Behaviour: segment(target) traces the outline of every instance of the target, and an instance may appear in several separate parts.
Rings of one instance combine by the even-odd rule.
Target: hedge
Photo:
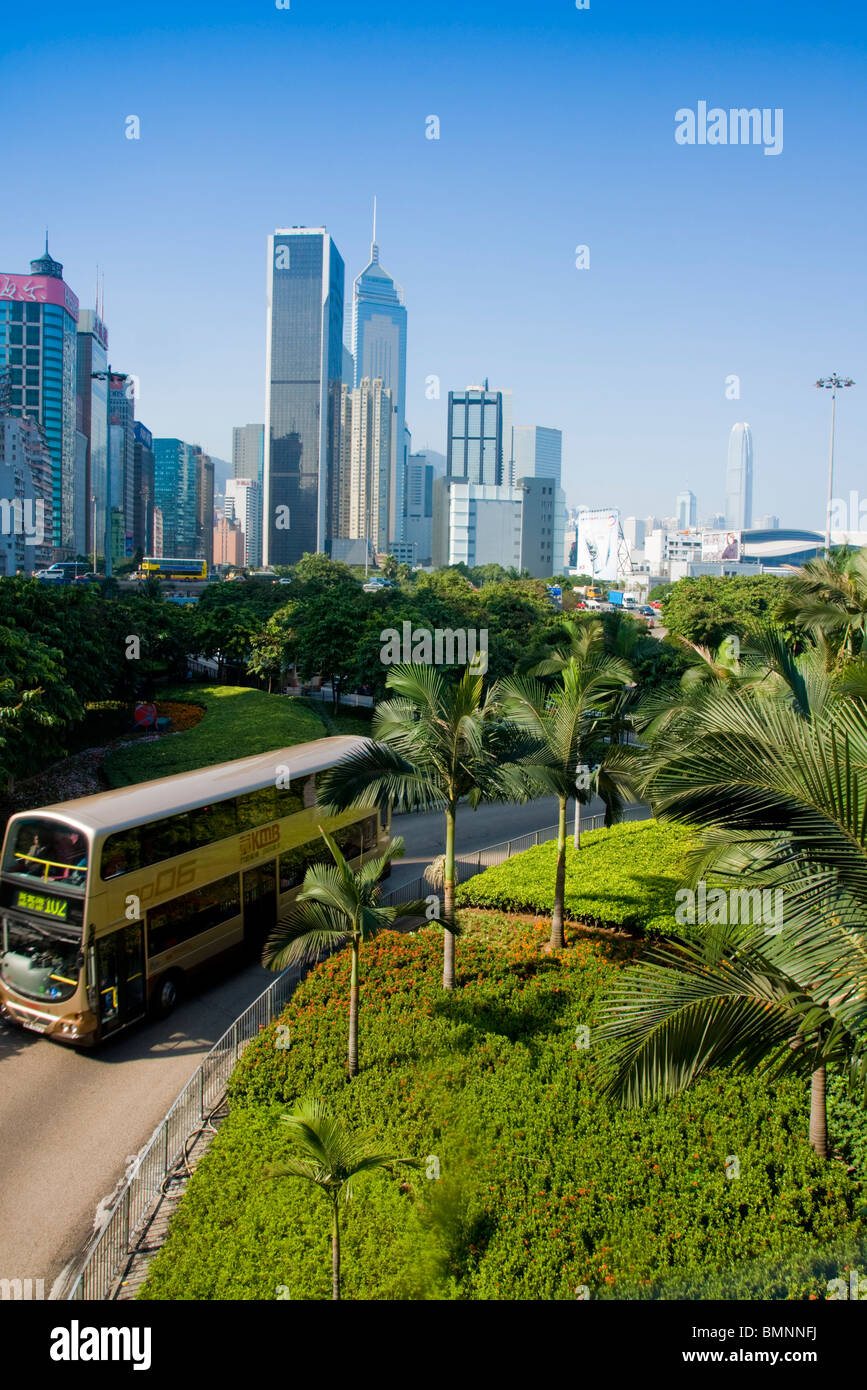
[[[718,1072],[676,1100],[638,1112],[622,1110],[599,1096],[604,1067],[593,1050],[595,1009],[621,962],[641,949],[640,943],[584,938],[552,957],[541,952],[547,933],[493,914],[465,914],[457,949],[458,981],[452,996],[440,989],[442,937],[433,927],[409,937],[388,932],[362,951],[359,1076],[348,1085],[345,1076],[349,972],[346,952],[316,968],[285,1010],[245,1051],[229,1083],[230,1113],[192,1178],[139,1297],[164,1300],[271,1299],[315,1300],[330,1298],[329,1216],[326,1198],[299,1180],[265,1181],[264,1167],[287,1151],[280,1116],[303,1094],[316,1094],[389,1151],[416,1158],[422,1168],[365,1174],[343,1214],[343,1295],[352,1299],[574,1299],[586,1287],[591,1298],[825,1297],[827,1281],[864,1257],[862,1189],[840,1162],[822,1163],[808,1147],[808,1085],[792,1077],[774,1084]],[[590,1048],[576,1047],[576,1026],[588,1025]]]
[[[565,909],[568,918],[596,927],[622,928],[639,933],[667,934],[678,930],[674,919],[675,891],[684,884],[686,852],[695,844],[695,837],[679,826],[648,821],[624,823],[583,835],[577,851],[570,838],[567,843]],[[480,873],[458,889],[457,904],[520,913],[548,914],[552,912],[556,862],[556,841],[548,841]]]

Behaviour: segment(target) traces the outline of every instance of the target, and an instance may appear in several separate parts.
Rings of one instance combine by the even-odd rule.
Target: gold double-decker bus
[[[247,946],[259,948],[295,896],[310,862],[331,860],[318,826],[332,832],[347,859],[355,865],[382,851],[390,836],[389,813],[355,809],[326,819],[316,807],[316,776],[365,744],[362,738],[339,735],[14,815],[7,826],[0,865],[0,1007],[7,1018],[25,1028],[74,1045],[93,1045],[147,1015],[166,1016],[175,1005],[186,977],[222,955]]]

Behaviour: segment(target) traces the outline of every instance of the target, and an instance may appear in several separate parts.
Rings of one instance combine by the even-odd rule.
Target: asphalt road
[[[0,1022],[0,1279],[43,1279],[46,1294],[87,1243],[100,1212],[111,1199],[131,1162],[148,1140],[205,1053],[275,977],[258,965],[249,965],[191,994],[168,1020],[139,1025],[92,1051],[77,1051]],[[556,823],[556,802],[545,800],[519,806],[460,807],[458,818],[458,853],[466,853]],[[444,822],[441,814],[395,816],[392,833],[404,835],[408,853],[393,869],[390,888],[419,875],[430,860],[444,851]]]

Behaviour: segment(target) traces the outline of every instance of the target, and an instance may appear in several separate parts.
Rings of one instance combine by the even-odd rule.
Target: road
[[[93,1051],[78,1051],[0,1023],[0,1279],[43,1279],[46,1295],[92,1234],[96,1217],[116,1190],[130,1162],[147,1141],[207,1051],[274,977],[258,965],[249,965],[188,997],[169,1020],[140,1025]],[[502,805],[458,809],[458,852],[466,853],[555,823],[556,802],[545,800],[520,806]],[[442,814],[395,816],[392,830],[406,839],[407,855],[393,870],[389,888],[418,876],[430,860],[444,851],[444,826]]]

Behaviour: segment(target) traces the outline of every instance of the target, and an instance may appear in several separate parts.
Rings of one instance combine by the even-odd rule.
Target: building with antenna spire
[[[0,273],[0,363],[9,367],[9,410],[11,417],[32,417],[42,426],[51,456],[51,499],[48,535],[50,545],[75,554],[76,366],[76,335],[79,312],[79,300],[63,279],[63,266],[50,255],[47,232],[44,254],[30,262],[30,274]]]
[[[380,264],[380,254],[376,236],[376,202],[374,198],[373,231],[369,263],[354,280],[352,352],[354,361],[354,387],[359,388],[362,382],[381,380],[383,389],[390,393],[392,414],[388,541],[400,541],[404,537],[406,468],[405,425],[406,397],[406,339],[407,317],[403,290]]]

